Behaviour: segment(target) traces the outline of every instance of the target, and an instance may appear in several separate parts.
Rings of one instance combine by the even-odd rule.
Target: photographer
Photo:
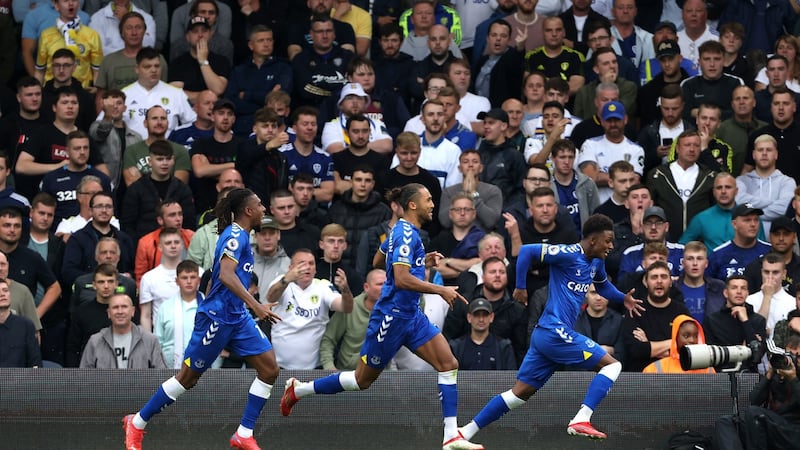
[[[769,368],[766,374],[753,389],[750,394],[750,405],[740,417],[724,416],[717,420],[715,431],[715,447],[729,449],[768,449],[773,450],[800,449],[800,382],[797,377],[797,356],[800,352],[800,337],[792,336],[787,340],[786,349],[794,357],[773,355],[769,358]],[[737,436],[737,421],[739,432]]]

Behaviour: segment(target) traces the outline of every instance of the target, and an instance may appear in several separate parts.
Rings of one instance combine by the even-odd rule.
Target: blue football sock
[[[143,420],[147,422],[151,419],[151,417],[158,413],[163,409],[172,404],[175,400],[167,395],[162,385],[158,389],[144,406],[139,413]]]
[[[603,374],[600,373],[595,376],[590,384],[582,404],[587,406],[593,410],[595,410],[601,401],[604,399],[614,383],[614,382]]]
[[[314,381],[313,382],[314,392],[318,394],[335,394],[341,392],[345,390],[340,381],[340,373],[335,373]]]
[[[480,428],[483,428],[495,421],[499,419],[505,414],[510,411],[510,409],[501,395],[497,395],[492,398],[476,416],[473,420]]]
[[[442,411],[443,417],[457,417],[458,395],[456,384],[439,384],[439,393],[442,406]]]
[[[241,426],[252,431],[254,429],[255,423],[271,393],[272,385],[267,384],[256,378],[251,385],[241,422],[240,421]]]

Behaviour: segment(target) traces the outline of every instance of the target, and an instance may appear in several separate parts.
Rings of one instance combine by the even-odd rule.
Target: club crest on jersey
[[[311,303],[315,305],[319,304],[320,300],[318,295],[312,295],[309,300],[310,300]]]
[[[169,98],[167,97],[162,97],[161,100],[162,105],[166,106],[167,105],[169,104]]]
[[[596,274],[596,267],[592,266],[590,272],[590,276],[593,280]]]
[[[371,364],[376,366],[381,364],[381,358],[378,356],[374,356],[370,357],[370,362]]]
[[[315,173],[320,173],[321,171],[321,164],[317,163],[316,163],[312,166],[314,174]]]

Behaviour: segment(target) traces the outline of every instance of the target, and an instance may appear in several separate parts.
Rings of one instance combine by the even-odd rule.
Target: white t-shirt
[[[621,160],[627,161],[633,165],[635,172],[642,176],[644,171],[644,151],[642,147],[627,138],[617,144],[608,140],[605,135],[587,139],[583,144],[576,158],[575,169],[579,170],[581,164],[588,162],[592,162],[596,163],[600,172],[608,173],[610,166],[615,162]],[[611,189],[607,187],[598,188],[599,192],[599,199],[600,205],[609,199],[612,193]]]
[[[408,120],[405,125],[403,131],[413,132],[414,133],[420,135],[425,131],[425,127],[421,119],[421,115],[416,115]],[[456,114],[456,120],[466,127],[471,129],[470,125],[471,121],[463,114],[463,109]]]
[[[140,304],[152,303],[151,323],[156,323],[159,308],[163,302],[171,298],[176,298],[180,296],[180,290],[176,281],[176,269],[169,270],[160,264],[153,269],[145,273],[141,278],[139,290],[139,300]]]
[[[796,299],[782,289],[772,297],[768,316],[766,319],[766,326],[768,330],[769,338],[773,338],[775,325],[779,321],[787,318],[788,313],[796,309]],[[748,296],[745,302],[753,306],[754,311],[757,313],[760,308],[763,301],[763,291],[759,291]]]
[[[796,93],[800,93],[800,82],[796,79],[792,78],[786,80],[786,87],[795,92]],[[766,68],[760,69],[755,78],[755,81],[762,84],[767,85],[770,83],[766,74]]]
[[[58,234],[73,234],[86,226],[90,220],[88,220],[79,215],[78,215],[63,219],[58,224],[56,232]],[[111,225],[119,230],[120,228],[119,221],[114,215],[110,222]]]
[[[457,116],[458,120],[465,124],[469,127],[470,123],[473,122],[480,121],[477,117],[480,112],[485,112],[491,110],[491,105],[488,99],[482,96],[476,95],[468,91],[465,96],[460,99],[459,103],[461,107],[459,114],[466,120],[462,120]]]
[[[699,70],[699,48],[705,41],[718,41],[719,37],[717,33],[713,32],[709,26],[706,26],[706,28],[702,34],[697,39],[693,40],[690,38],[684,29],[677,32],[678,42],[683,58],[692,61],[695,68]]]
[[[421,152],[417,165],[427,170],[439,179],[442,189],[462,182],[462,175],[458,169],[459,159],[461,152],[460,147],[452,142],[443,137],[437,141],[430,143],[426,142],[423,136],[421,139]],[[391,168],[396,168],[399,164],[399,160],[395,154],[392,161]]]
[[[687,202],[691,195],[695,185],[699,172],[698,164],[694,164],[685,170],[676,161],[671,163],[669,167],[675,181],[676,187],[681,198],[684,204]]]
[[[477,26],[489,18],[498,5],[496,0],[483,0],[481,1],[455,2],[455,8],[461,20],[462,38],[460,48],[464,49],[473,47],[475,34]]]
[[[326,280],[314,279],[306,289],[301,289],[296,283],[289,283],[273,310],[283,319],[272,326],[271,338],[277,362],[281,368],[292,370],[310,370],[320,366],[319,347],[329,319],[332,303],[341,296],[332,290],[330,282]],[[270,287],[281,280],[277,277],[270,285]]]
[[[138,81],[129,85],[122,89],[126,96],[126,104],[127,110],[123,116],[126,125],[145,139],[149,136],[144,126],[144,120],[148,109],[157,105],[166,109],[168,121],[168,127],[166,135],[168,135],[180,125],[194,122],[197,118],[196,114],[189,103],[188,98],[182,89],[170,85],[161,81],[148,92]],[[105,112],[101,112],[96,120],[102,120]]]
[[[342,143],[345,147],[349,146],[349,139],[345,139],[345,130],[347,122],[345,118],[341,116],[328,122],[324,126],[321,138],[322,148],[327,152],[329,146],[334,143]],[[369,118],[370,128],[370,135],[369,142],[373,142],[377,140],[386,139],[391,139],[386,126],[380,119]]]
[[[130,331],[124,334],[119,334],[112,332],[112,341],[118,369],[127,369],[131,350],[132,334]]]
[[[89,27],[94,30],[100,35],[103,54],[108,55],[124,48],[124,42],[121,37],[119,29],[120,21],[115,15],[112,10],[111,3],[110,3],[93,14],[90,19]],[[152,16],[132,3],[132,11],[141,14],[144,18],[146,29],[144,32],[143,43],[143,47],[154,47],[156,39],[156,25]]]

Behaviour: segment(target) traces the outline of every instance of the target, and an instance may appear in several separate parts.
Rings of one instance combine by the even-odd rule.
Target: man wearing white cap
[[[338,117],[325,124],[322,134],[322,148],[330,154],[338,153],[351,144],[346,130],[348,120],[354,116],[363,114],[370,99],[368,95],[359,83],[348,83],[342,89],[338,103],[340,112]],[[387,130],[386,126],[381,120],[374,118],[369,118],[370,134],[368,147],[378,153],[389,154],[393,149],[393,141]]]
[[[605,134],[586,140],[582,145],[580,151],[576,158],[576,168],[594,180],[598,187],[601,204],[610,198],[611,190],[608,186],[609,177],[608,173],[610,165],[619,160],[624,160],[633,165],[635,171],[641,178],[644,174],[644,151],[641,146],[630,140],[624,134],[624,129],[627,122],[627,116],[623,104],[617,101],[612,101],[605,104],[601,111],[601,123]]]

